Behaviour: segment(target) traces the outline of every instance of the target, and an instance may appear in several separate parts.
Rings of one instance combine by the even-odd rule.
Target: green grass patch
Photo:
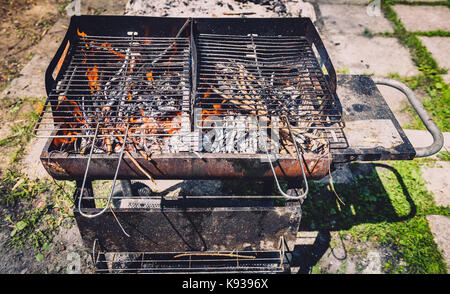
[[[446,6],[450,7],[450,1],[436,1],[432,2],[426,1],[417,1],[397,0],[385,0],[385,2],[391,5],[396,4],[406,5],[417,6]]]
[[[348,67],[343,67],[345,68],[338,69],[337,68],[336,73],[341,74],[346,74],[346,75],[350,74],[350,71]]]
[[[31,180],[25,175],[17,171],[10,169],[0,180],[0,203],[3,216],[2,222],[6,223],[11,229],[9,233],[8,245],[14,247],[22,248],[28,246],[39,252],[48,250],[54,234],[67,218],[73,217],[70,209],[73,205],[72,194],[76,186],[71,182],[64,182],[57,184],[50,180]]]
[[[449,152],[445,150],[446,151],[440,151],[442,152],[438,153],[437,157],[441,160],[446,161],[450,161],[450,154]]]
[[[411,52],[412,58],[421,74],[419,81],[421,82],[420,86],[423,88],[427,95],[423,102],[425,108],[429,111],[439,128],[443,131],[450,131],[450,86],[444,82],[441,75],[447,71],[440,68],[427,49],[421,42],[413,32],[408,32],[398,17],[396,13],[392,8],[391,5],[399,1],[385,1],[382,6],[385,17],[393,23],[394,27],[394,31],[393,36],[397,37]],[[416,119],[413,127],[421,126],[421,122]]]
[[[7,113],[15,122],[11,127],[10,135],[4,138],[0,139],[0,147],[6,147],[10,149],[9,155],[11,164],[14,164],[18,162],[23,158],[24,152],[28,142],[33,138],[32,132],[35,126],[39,116],[36,106],[40,105],[44,99],[38,98],[34,98],[32,99],[26,99],[10,100],[8,105],[6,107]],[[28,111],[22,111],[26,107],[31,107],[32,109]]]
[[[49,189],[49,187],[38,180],[34,181],[29,181],[25,175],[13,170],[9,169],[1,179],[0,177],[0,204],[4,206],[8,206],[12,207],[22,200],[29,200],[34,198],[41,193]]]
[[[427,31],[423,32],[419,31],[415,32],[412,32],[410,33],[416,36],[437,37],[450,37],[450,33],[449,31],[439,30],[435,30],[431,31]]]
[[[433,164],[433,160],[391,161],[389,166],[382,163],[372,164],[367,174],[357,176],[353,183],[348,185],[338,184],[334,185],[339,196],[345,204],[340,203],[326,184],[319,184],[311,183],[311,191],[303,206],[303,216],[300,230],[333,230],[363,242],[371,241],[377,246],[391,248],[396,255],[384,265],[384,271],[390,273],[446,273],[446,266],[442,255],[433,241],[433,237],[425,217],[430,214],[436,214],[449,216],[450,211],[449,207],[440,207],[435,204],[431,193],[427,190],[419,167],[424,164]],[[350,167],[357,173],[361,166],[353,163]]]
[[[38,118],[38,112],[43,99],[35,99],[21,99],[7,100],[2,109],[5,115],[4,119],[13,119],[15,123],[11,126],[10,135],[0,140],[0,147],[5,152],[10,152],[11,159],[8,167],[3,167],[2,174],[0,178],[0,219],[3,225],[10,228],[7,242],[10,246],[22,248],[28,246],[39,252],[35,257],[39,260],[43,257],[42,253],[49,250],[53,235],[60,226],[65,224],[70,225],[70,218],[73,217],[71,210],[73,206],[72,194],[75,188],[75,184],[71,182],[57,182],[53,180],[45,179],[30,180],[24,173],[20,172],[20,160],[23,156],[26,147],[33,136],[32,131]]]

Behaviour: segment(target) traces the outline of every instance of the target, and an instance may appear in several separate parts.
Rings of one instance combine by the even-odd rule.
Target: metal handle
[[[297,159],[300,165],[302,171],[303,181],[305,185],[305,189],[302,195],[292,196],[284,192],[281,187],[279,182],[268,151],[267,145],[266,144],[265,150],[269,164],[271,168],[277,187],[282,196],[290,200],[304,200],[307,196],[309,189],[308,183],[304,167],[303,166],[303,162],[306,166],[306,162],[303,160],[303,158],[300,154],[295,138],[292,131],[290,127],[290,123],[287,117],[288,116],[284,116],[287,125],[292,139],[294,144],[297,156]],[[259,131],[261,131],[260,128]],[[259,128],[259,123],[258,126]]]
[[[109,207],[113,194],[117,179],[118,174],[121,164],[125,148],[126,148],[127,140],[128,136],[129,124],[127,124],[124,139],[121,150],[119,155],[118,162],[115,173],[112,186],[110,192],[107,202],[104,208],[100,212],[93,214],[87,214],[83,212],[81,205],[84,191],[84,188],[87,177],[92,156],[96,139],[98,134],[99,123],[97,123],[96,129],[87,164],[83,180],[78,203],[78,210],[81,215],[88,218],[94,218],[99,216],[103,214]],[[122,227],[121,225],[122,230],[124,231]]]
[[[420,118],[427,129],[431,134],[433,138],[433,142],[430,146],[424,147],[414,147],[416,153],[416,157],[425,157],[430,156],[440,151],[444,144],[444,137],[442,133],[438,127],[414,93],[410,88],[401,82],[392,79],[373,77],[374,84],[390,86],[397,89],[404,93],[407,97],[410,103]]]

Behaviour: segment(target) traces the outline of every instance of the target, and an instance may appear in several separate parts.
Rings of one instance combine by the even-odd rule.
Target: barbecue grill
[[[301,217],[301,204],[308,192],[307,179],[321,179],[341,164],[353,161],[413,159],[417,154],[370,77],[342,75],[338,78],[325,48],[311,20],[307,18],[264,19],[174,18],[111,16],[73,16],[64,39],[46,72],[45,81],[48,98],[35,130],[37,136],[49,138],[41,155],[41,162],[52,177],[62,180],[77,180],[75,218],[86,246],[93,249],[94,261],[100,272],[285,272],[288,267],[287,252],[293,247]],[[278,185],[279,195],[219,195],[195,195],[172,197],[156,195],[143,185],[130,181],[156,179],[228,179],[261,180]],[[442,135],[409,91],[407,95],[436,139],[430,148],[417,152],[426,157],[442,148]],[[92,185],[93,180],[113,180],[109,196],[94,195]],[[280,187],[280,177],[289,183],[286,192]],[[402,84],[395,84],[401,91],[408,91]]]

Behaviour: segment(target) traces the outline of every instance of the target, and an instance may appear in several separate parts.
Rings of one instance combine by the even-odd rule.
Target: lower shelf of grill
[[[185,273],[282,273],[287,271],[284,260],[284,254],[282,250],[277,251],[233,251],[199,252],[178,252],[162,253],[128,252],[124,253],[112,252],[102,253],[96,254],[95,264],[97,268],[97,273],[117,273],[115,274],[144,273],[161,274],[174,273],[176,274]]]

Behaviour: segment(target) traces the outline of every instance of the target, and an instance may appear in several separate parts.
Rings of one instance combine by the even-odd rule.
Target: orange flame
[[[98,71],[99,71],[96,65],[95,64],[93,68],[88,68],[86,74],[86,75],[89,81],[88,83],[92,91],[90,92],[93,93],[95,92],[93,91],[97,91],[100,89],[99,82],[99,78]]]
[[[73,116],[75,121],[70,122],[72,120],[65,118],[58,119],[60,118],[55,117],[55,121],[63,120],[62,128],[71,128],[73,129],[78,128],[75,122],[84,123],[81,110],[77,102],[69,100],[66,96],[60,96],[56,110],[64,111],[64,117],[69,113]],[[56,138],[52,141],[57,148],[64,143],[67,144],[73,143],[76,139],[74,136],[70,138]],[[62,133],[63,136],[73,136],[81,133],[77,131],[73,131],[63,130]]]
[[[147,80],[150,81],[154,81],[154,80],[152,72],[148,72],[150,73],[146,73]]]
[[[81,32],[80,33],[79,28],[77,28],[77,34],[78,36],[87,37],[87,34],[83,32]]]

